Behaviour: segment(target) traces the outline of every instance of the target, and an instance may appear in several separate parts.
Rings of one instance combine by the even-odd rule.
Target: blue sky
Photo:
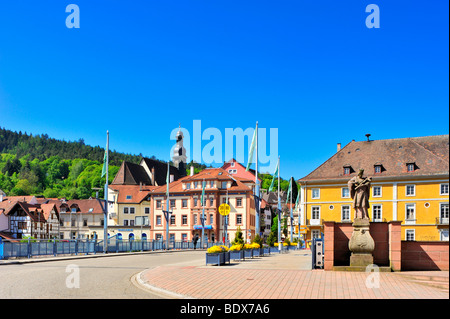
[[[310,1],[196,0],[96,1],[92,0],[48,1],[0,1],[0,127],[36,134],[46,133],[55,138],[70,140],[84,139],[87,144],[105,146],[106,130],[110,130],[111,148],[124,153],[142,154],[168,160],[173,141],[168,137],[181,121],[183,127],[192,130],[193,120],[201,120],[203,129],[214,127],[224,133],[225,128],[254,128],[256,120],[262,128],[278,128],[278,152],[281,158],[281,174],[283,178],[305,176],[335,153],[337,143],[348,144],[352,139],[365,141],[365,134],[370,133],[372,139],[383,139],[448,134],[449,128],[448,1]],[[80,7],[80,29],[67,29],[65,8],[72,2]],[[367,29],[365,8],[372,2],[380,7],[380,29]]]

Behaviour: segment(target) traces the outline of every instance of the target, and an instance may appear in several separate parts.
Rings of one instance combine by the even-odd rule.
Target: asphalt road
[[[66,260],[18,264],[0,265],[0,299],[43,298],[51,299],[55,298],[62,299],[66,298],[75,299],[82,298],[95,299],[142,299],[146,298],[159,299],[163,297],[144,290],[133,283],[133,276],[144,270],[162,265],[197,265],[204,260],[205,251],[176,251],[174,252],[113,256],[94,258],[85,258]]]

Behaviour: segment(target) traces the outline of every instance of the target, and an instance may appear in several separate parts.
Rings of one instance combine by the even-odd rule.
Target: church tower
[[[172,161],[174,166],[178,168],[179,176],[181,177],[186,176],[186,163],[187,159],[186,154],[186,150],[183,145],[183,140],[184,136],[181,130],[181,128],[179,125],[179,131],[177,132],[176,139],[176,144],[173,151]]]

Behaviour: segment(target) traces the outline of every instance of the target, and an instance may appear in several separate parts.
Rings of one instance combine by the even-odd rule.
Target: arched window
[[[132,233],[130,233],[128,237],[129,240],[134,240],[134,234]]]
[[[145,241],[147,240],[147,234],[143,233],[145,234],[142,234],[142,240]]]

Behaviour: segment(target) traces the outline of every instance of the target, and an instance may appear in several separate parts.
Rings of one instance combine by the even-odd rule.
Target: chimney
[[[341,143],[337,143],[337,151],[338,153],[341,149]]]
[[[365,135],[367,138],[368,143],[370,141],[369,137],[370,139],[371,134],[367,134]]]
[[[194,168],[192,165],[190,168],[190,176],[193,176],[194,174]]]
[[[152,185],[155,186],[155,171],[154,167],[152,167],[151,171],[152,177],[151,175]]]

